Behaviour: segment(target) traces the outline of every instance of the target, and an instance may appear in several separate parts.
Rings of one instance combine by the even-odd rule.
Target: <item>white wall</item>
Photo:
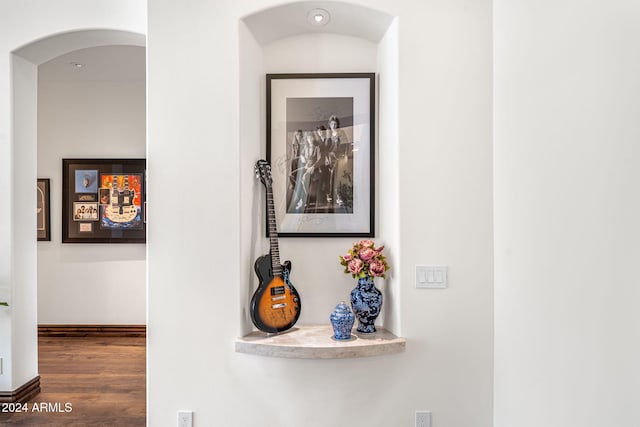
[[[146,324],[146,249],[144,244],[61,244],[62,158],[144,158],[146,153],[146,97],[144,74],[141,80],[118,80],[102,77],[98,80],[58,78],[46,63],[39,67],[38,104],[38,177],[51,179],[51,218],[52,232],[51,241],[38,243],[38,323],[43,324]],[[115,61],[119,61],[110,47],[97,47],[91,49],[109,56]],[[143,57],[145,53],[144,47],[127,47]],[[121,49],[121,62],[129,57]]]
[[[404,373],[410,379],[409,400],[404,411],[416,408],[434,408],[434,426],[489,426],[492,421],[493,282],[492,203],[492,87],[491,2],[433,2],[417,8],[414,2],[406,1],[399,16],[399,168],[399,208],[401,272],[402,330],[408,341],[410,361]],[[415,265],[449,265],[449,289],[441,292],[414,290]]]
[[[3,330],[3,336],[12,337],[10,347],[11,353],[4,363],[6,371],[9,375],[3,375],[3,384],[9,379],[21,384],[33,378],[34,369],[37,365],[37,354],[34,350],[34,337],[27,332],[35,328],[37,317],[32,305],[35,301],[37,293],[35,287],[36,273],[32,263],[36,254],[33,217],[29,217],[25,212],[35,212],[34,200],[28,195],[35,172],[33,167],[20,170],[23,165],[32,165],[36,156],[36,129],[28,125],[29,119],[35,115],[37,110],[37,101],[35,85],[36,69],[30,62],[18,56],[13,56],[12,71],[15,75],[12,95],[14,115],[12,117],[14,145],[12,151],[13,177],[13,191],[10,204],[13,221],[11,247],[11,280],[18,285],[13,287],[9,301],[10,308],[4,309],[9,312],[11,328]]]
[[[378,44],[378,62],[377,66],[378,76],[377,86],[378,90],[377,144],[376,163],[378,196],[376,206],[379,217],[378,224],[380,232],[385,236],[385,244],[390,249],[386,256],[390,264],[396,264],[400,259],[401,236],[400,229],[400,186],[399,181],[400,169],[399,152],[399,83],[398,79],[399,63],[398,18],[391,23],[384,36]],[[384,327],[398,335],[402,334],[401,324],[402,312],[401,304],[400,277],[390,273],[385,283],[385,292],[383,300]]]
[[[398,122],[396,164],[379,168],[396,178],[397,221],[389,223],[390,212],[382,221],[394,246],[394,274],[401,300],[401,333],[409,340],[405,354],[347,360],[295,360],[258,357],[234,352],[234,339],[242,333],[251,286],[255,286],[251,263],[265,243],[250,240],[259,233],[254,222],[262,215],[261,204],[251,202],[262,189],[254,180],[252,166],[263,153],[264,113],[263,84],[250,67],[278,72],[293,66],[279,56],[254,42],[239,19],[262,8],[276,5],[275,1],[217,2],[193,0],[188,7],[166,0],[149,3],[148,150],[150,205],[176,207],[154,211],[149,227],[149,425],[173,426],[177,409],[192,409],[197,425],[231,425],[298,426],[348,425],[354,422],[378,426],[412,425],[416,408],[434,411],[434,425],[453,427],[492,425],[492,311],[491,2],[456,1],[419,3],[407,0],[359,2],[398,17],[396,32],[399,49],[397,67],[397,116],[389,119]],[[340,270],[335,259],[353,239],[305,239],[281,242],[281,252],[294,261],[296,282],[305,287],[307,313],[301,322],[319,322],[352,286]],[[444,291],[417,291],[414,287],[415,264],[445,264],[450,266],[450,288]],[[199,210],[210,215],[190,216],[189,227],[177,226],[174,218],[188,215],[188,206],[175,206],[175,193],[198,202]],[[378,67],[378,58],[366,56],[360,66]],[[332,66],[314,62],[303,66],[327,72]],[[174,178],[187,175],[190,186]],[[215,184],[215,192],[205,190]]]
[[[94,0],[84,1],[68,0],[61,4],[44,1],[24,2],[17,0],[7,0],[0,3],[0,27],[3,35],[0,39],[0,92],[8,96],[0,97],[0,199],[12,202],[0,205],[0,298],[11,302],[11,308],[3,309],[0,326],[2,337],[0,344],[0,355],[3,359],[5,368],[0,378],[0,390],[13,391],[37,375],[37,337],[36,244],[32,230],[35,223],[35,199],[27,196],[36,177],[36,95],[37,91],[36,66],[43,61],[40,52],[19,50],[24,46],[47,37],[71,31],[91,29],[114,29],[141,34],[146,32],[145,3],[141,1],[119,0]],[[79,47],[95,46],[103,40],[99,37],[79,41]],[[57,47],[64,53],[65,42]],[[34,212],[34,216],[24,215],[28,211]],[[78,40],[65,39],[70,43]],[[47,51],[56,47],[49,45]]]
[[[640,256],[640,143],[640,12],[637,3],[622,0],[581,2],[561,1],[494,1],[495,79],[495,321],[495,427],[640,426],[640,414],[635,407],[640,400],[640,295],[638,263]]]

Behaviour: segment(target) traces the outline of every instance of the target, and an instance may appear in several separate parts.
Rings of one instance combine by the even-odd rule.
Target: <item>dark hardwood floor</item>
[[[41,426],[104,426],[133,427],[146,425],[146,339],[142,337],[39,337],[39,368],[41,392],[23,406],[28,412],[0,413],[0,425]]]

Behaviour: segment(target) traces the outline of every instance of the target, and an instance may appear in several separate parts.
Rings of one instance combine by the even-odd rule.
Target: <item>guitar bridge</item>
[[[282,295],[278,296],[272,297],[272,301],[282,300],[286,298],[286,296],[285,295]]]

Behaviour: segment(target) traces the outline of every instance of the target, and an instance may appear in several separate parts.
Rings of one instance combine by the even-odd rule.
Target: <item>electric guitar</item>
[[[138,214],[136,206],[134,202],[135,196],[135,190],[129,186],[129,176],[125,174],[123,180],[124,184],[120,188],[118,175],[113,175],[113,181],[111,191],[111,201],[105,208],[105,214],[108,219],[115,223],[126,223],[134,220]]]
[[[268,254],[260,256],[255,262],[254,268],[259,280],[259,285],[251,300],[250,312],[253,323],[260,330],[270,333],[276,333],[284,331],[292,327],[299,318],[301,310],[301,303],[299,295],[289,279],[291,268],[291,261],[280,264],[274,201],[272,187],[272,181],[270,165],[264,160],[259,160],[255,166],[256,175],[266,187],[267,205],[268,233],[270,243],[270,250]]]

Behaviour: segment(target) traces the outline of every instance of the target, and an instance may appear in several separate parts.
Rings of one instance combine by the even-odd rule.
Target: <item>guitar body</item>
[[[299,295],[289,280],[289,276],[291,269],[291,264],[288,260],[281,266],[282,274],[277,276],[273,274],[271,253],[260,257],[255,261],[254,268],[260,283],[252,298],[250,309],[252,321],[257,328],[265,332],[276,333],[284,331],[292,327],[297,321],[301,311],[301,304]]]

